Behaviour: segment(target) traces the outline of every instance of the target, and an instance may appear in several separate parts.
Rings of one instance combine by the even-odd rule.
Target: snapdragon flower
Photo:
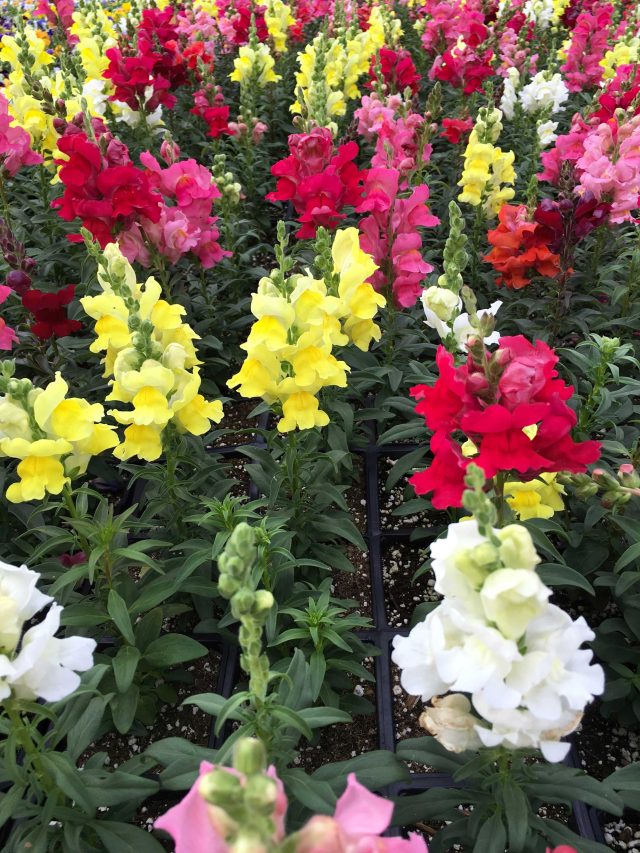
[[[450,525],[446,536],[431,544],[436,590],[444,595],[443,601],[405,637],[395,637],[392,658],[401,669],[401,684],[409,693],[433,702],[421,716],[421,724],[448,749],[458,753],[481,745],[541,750],[547,761],[561,761],[570,747],[559,740],[579,725],[585,706],[604,689],[603,668],[592,663],[592,653],[581,646],[595,637],[582,617],[575,621],[548,600],[551,592],[542,582],[535,569],[539,559],[528,531],[517,524],[496,530],[472,519]]]
[[[80,637],[56,638],[63,607],[54,603],[52,598],[40,592],[36,587],[40,575],[24,565],[17,567],[0,561],[0,701],[11,697],[28,700],[58,701],[73,692],[80,684],[78,673],[89,669],[93,664],[93,654],[96,644],[94,640]],[[24,631],[25,623],[49,604],[49,610],[43,620]]]

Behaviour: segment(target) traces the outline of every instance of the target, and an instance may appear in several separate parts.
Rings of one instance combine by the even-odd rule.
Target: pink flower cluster
[[[572,33],[571,43],[568,49],[566,62],[560,67],[569,91],[576,92],[598,85],[602,79],[603,69],[599,64],[608,48],[610,31],[614,9],[612,5],[606,4],[595,8],[591,11],[583,11],[579,14]]]
[[[162,168],[156,158],[149,152],[142,152],[140,162],[146,167],[150,185],[164,197],[159,220],[155,222],[141,220],[120,236],[119,242],[122,253],[132,262],[136,260],[147,267],[152,261],[147,241],[172,264],[177,263],[184,254],[191,253],[198,258],[203,268],[210,268],[232,253],[222,249],[218,242],[219,232],[216,226],[217,217],[211,215],[213,201],[221,196],[209,171],[192,158],[170,163],[167,168]],[[178,155],[177,146],[173,146],[170,161]]]
[[[402,97],[398,94],[389,95],[384,100],[375,92],[370,95],[364,95],[361,100],[361,106],[355,112],[355,117],[358,121],[357,132],[367,141],[372,141],[377,137],[385,123],[393,123],[397,113],[402,105]]]
[[[609,218],[610,223],[619,223],[633,220],[632,212],[638,209],[640,192],[640,116],[636,116],[629,121],[619,125],[613,120],[607,123],[603,123],[588,133],[584,140],[584,152],[575,165],[580,174],[580,185],[576,190],[580,194],[587,190],[599,201],[605,198],[611,203]]]
[[[360,222],[361,248],[372,256],[379,267],[370,280],[376,290],[392,292],[397,304],[403,307],[409,307],[415,304],[422,291],[424,277],[434,268],[422,258],[422,239],[418,227],[435,227],[441,221],[431,213],[426,203],[429,196],[428,186],[423,184],[413,188],[408,198],[398,198],[401,176],[397,169],[377,167],[369,170],[364,186],[364,199],[358,207],[357,212],[370,214]]]
[[[528,71],[531,76],[537,74],[537,61],[539,57],[537,53],[531,53],[530,46],[530,39],[523,40],[519,37],[518,30],[513,29],[513,18],[499,36],[498,47],[498,54],[500,62],[496,72],[499,76],[506,77],[509,69],[513,67],[521,71]],[[536,26],[532,23],[528,25],[529,35]]]
[[[633,220],[633,212],[640,207],[640,114],[619,122],[615,116],[602,123],[597,116],[591,117],[589,125],[576,113],[568,134],[558,137],[554,148],[541,154],[544,170],[538,177],[555,184],[559,182],[563,163],[571,164],[576,185],[575,192],[578,196],[593,196],[597,202],[608,202],[608,222],[615,224]]]
[[[425,122],[424,118],[416,113],[411,112],[406,116],[401,116],[391,121],[385,119],[380,127],[377,138],[376,147],[371,163],[373,167],[383,167],[398,170],[403,177],[407,176],[422,164],[429,161],[433,148],[431,144],[424,142],[420,137],[420,132]]]
[[[461,0],[428,0],[420,9],[419,15],[425,19],[424,29],[421,39],[426,52],[430,54],[439,54],[451,49],[456,45],[459,37],[471,47],[476,47],[487,39],[488,31],[484,21],[484,15],[482,11],[482,4],[475,0],[465,3]]]
[[[355,853],[375,850],[379,853],[427,853],[426,843],[417,835],[412,833],[408,839],[379,837],[390,824],[394,807],[391,802],[370,792],[360,784],[353,773],[348,776],[347,787],[337,802],[333,816],[316,815],[291,838],[291,849],[299,853]],[[223,770],[239,777],[244,785],[245,778],[235,770],[227,768],[216,768],[207,762],[202,762],[198,778],[184,799],[156,821],[155,826],[169,833],[174,840],[176,853],[228,853],[229,849],[226,839],[230,824],[229,818],[220,807],[207,803],[199,792],[199,785],[203,777],[214,769]],[[288,804],[282,783],[278,778],[275,770],[272,766],[266,774],[276,781],[277,792],[273,810],[274,842],[281,842],[285,837],[285,817]]]
[[[0,92],[0,171],[4,171],[13,177],[21,167],[42,163],[42,157],[31,149],[31,142],[29,134],[22,127],[13,124],[13,120],[8,111],[8,103],[5,97]]]

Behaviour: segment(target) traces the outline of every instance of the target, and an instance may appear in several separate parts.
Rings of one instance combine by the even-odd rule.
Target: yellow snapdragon
[[[625,39],[618,42],[609,50],[608,49],[599,64],[604,70],[603,76],[604,80],[610,80],[615,76],[616,70],[620,65],[634,64],[638,63],[640,56],[640,38],[636,36],[634,37]]]
[[[475,206],[483,205],[485,212],[491,216],[495,216],[505,202],[513,198],[515,194],[513,187],[516,177],[513,165],[515,156],[512,151],[504,152],[494,145],[498,138],[502,127],[500,110],[482,108],[468,141],[465,151],[463,173],[457,185],[462,188],[457,200]]]
[[[278,53],[283,53],[286,49],[289,29],[295,24],[295,19],[291,12],[291,7],[281,0],[267,0],[266,8],[264,14],[267,30],[273,42],[274,50]]]
[[[80,300],[85,312],[96,321],[96,339],[89,348],[94,352],[104,352],[105,376],[110,377],[111,391],[106,400],[127,405],[127,409],[112,409],[107,413],[124,427],[124,440],[114,451],[115,456],[124,460],[136,456],[147,461],[157,460],[163,452],[163,432],[170,426],[179,433],[204,434],[210,430],[210,421],[219,422],[224,414],[220,401],[207,401],[200,393],[199,362],[194,344],[199,336],[181,320],[186,310],[161,298],[161,286],[152,276],[143,284],[138,283],[133,269],[114,242],[106,247],[99,260],[98,280],[103,292]]]
[[[278,82],[281,78],[274,70],[274,60],[270,53],[269,48],[266,44],[261,43],[254,46],[250,44],[241,46],[239,50],[239,55],[234,60],[234,69],[229,76],[232,81],[238,82],[242,85],[250,84],[264,88],[267,84]]]
[[[550,518],[557,512],[564,509],[564,503],[561,496],[565,494],[565,488],[557,482],[557,473],[542,473],[538,478],[525,482],[509,481],[505,483],[504,492],[506,502],[520,520],[524,521],[533,518]]]
[[[67,398],[68,386],[58,371],[54,380],[43,389],[34,387],[29,379],[13,379],[13,362],[3,362],[0,389],[4,392],[0,399],[0,456],[18,459],[17,472],[19,480],[8,487],[6,497],[12,503],[41,500],[48,494],[59,494],[72,477],[85,473],[91,457],[116,446],[118,439],[113,426],[101,424],[105,409],[99,404],[91,404],[80,398]]]
[[[310,272],[285,276],[284,266],[261,279],[252,299],[251,310],[255,320],[243,349],[247,356],[239,372],[228,381],[229,388],[237,388],[242,397],[261,397],[270,405],[275,404],[281,416],[277,426],[280,432],[324,426],[330,419],[321,408],[317,395],[325,387],[346,387],[349,366],[333,354],[334,348],[353,344],[366,351],[372,339],[379,339],[380,332],[373,319],[386,300],[366,281],[377,268],[371,257],[360,249],[357,229],[350,228],[337,232],[327,262],[329,266],[326,277],[316,279]],[[283,229],[280,225],[279,232],[281,258],[287,246]]]

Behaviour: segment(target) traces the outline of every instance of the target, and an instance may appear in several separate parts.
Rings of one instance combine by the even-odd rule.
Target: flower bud
[[[261,741],[255,738],[241,738],[235,745],[233,753],[233,765],[236,770],[248,777],[263,772],[266,766],[267,758],[265,747]]]
[[[522,569],[533,570],[540,561],[529,532],[525,527],[513,523],[498,531],[496,535],[500,540],[499,556],[504,566],[513,569]]]
[[[242,615],[250,613],[253,608],[255,600],[255,594],[248,589],[244,588],[239,590],[234,595],[232,600],[233,608],[237,613]]]
[[[422,294],[421,298],[424,308],[433,311],[440,320],[447,323],[456,314],[459,304],[459,298],[457,294],[446,288],[435,286],[429,286]]]
[[[235,803],[241,795],[242,784],[240,778],[228,770],[220,768],[215,769],[203,776],[199,783],[198,788],[200,794],[206,801],[215,805],[223,806],[228,803]]]
[[[264,590],[258,590],[255,594],[254,612],[257,614],[262,614],[271,610],[274,606],[275,600],[271,592]]]
[[[32,283],[32,279],[28,274],[21,270],[11,270],[6,277],[6,285],[21,295],[28,290]]]
[[[254,775],[248,777],[244,789],[244,797],[247,807],[251,810],[255,810],[266,816],[271,815],[275,806],[277,795],[277,785],[275,780],[265,775]]]

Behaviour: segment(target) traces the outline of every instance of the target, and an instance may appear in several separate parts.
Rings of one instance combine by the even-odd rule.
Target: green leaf
[[[528,800],[520,787],[508,777],[502,789],[502,797],[507,823],[509,850],[513,853],[521,853],[525,846],[528,833],[530,808]]]
[[[286,787],[288,792],[311,811],[318,814],[333,814],[337,798],[329,783],[308,776],[302,769],[287,769],[281,773],[281,778]]]
[[[202,657],[207,654],[207,648],[192,638],[179,634],[166,634],[151,642],[144,653],[144,660],[148,665],[162,669],[191,660]]]
[[[495,814],[483,824],[478,833],[475,844],[473,848],[473,853],[504,853],[506,847],[507,835],[501,816],[499,814]]]
[[[108,596],[107,607],[109,615],[122,635],[130,645],[135,645],[135,639],[130,616],[125,601],[116,590],[111,589]]]
[[[134,646],[123,646],[118,651],[113,661],[113,669],[117,689],[119,693],[125,693],[132,684],[141,655],[140,651]]]
[[[213,717],[217,717],[221,712],[228,700],[220,694],[210,693],[208,694],[196,694],[184,700],[182,705],[194,704],[201,710]],[[235,720],[242,720],[242,715],[236,712],[227,712],[227,718]]]
[[[107,853],[121,853],[125,850],[137,851],[137,853],[164,853],[165,847],[147,831],[131,824],[109,821],[94,821],[91,825],[100,839]]]
[[[57,786],[70,800],[74,800],[86,814],[91,816],[95,813],[96,805],[91,797],[79,771],[71,761],[70,757],[62,753],[52,752],[45,752],[40,754],[40,761],[44,769],[54,780]]]
[[[404,740],[398,743],[396,750],[398,757],[406,761],[429,765],[446,772],[454,773],[474,757],[472,753],[450,753],[432,737],[426,736]]]
[[[579,572],[562,563],[544,563],[537,568],[537,572],[544,583],[551,586],[572,586],[580,588],[591,595],[595,595],[594,589],[589,581]]]
[[[279,705],[274,705],[271,709],[271,715],[278,717],[286,724],[293,727],[310,740],[312,737],[311,729],[299,712],[285,706]]]
[[[112,716],[116,729],[122,734],[127,733],[133,723],[137,709],[139,700],[139,688],[132,684],[125,693],[121,693],[114,697],[111,703]]]
[[[614,566],[614,572],[618,572],[634,561],[640,558],[640,542],[636,542],[625,550]]]
[[[352,722],[352,717],[346,712],[335,708],[317,707],[303,709],[297,712],[310,729],[320,728],[339,723],[347,723]]]
[[[93,697],[82,714],[70,729],[67,735],[67,752],[74,762],[95,738],[98,733],[100,725],[104,716],[105,708],[112,694]]]

